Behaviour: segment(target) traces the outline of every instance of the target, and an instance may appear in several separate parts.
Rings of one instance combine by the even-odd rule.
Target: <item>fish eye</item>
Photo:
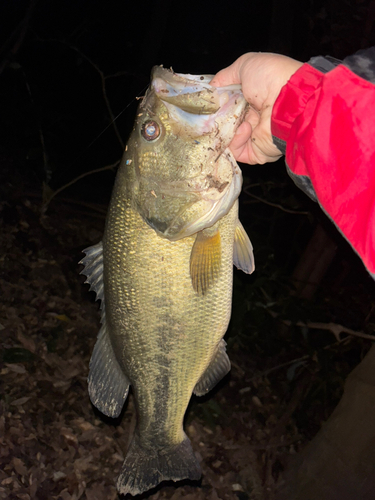
[[[151,120],[147,120],[142,126],[141,133],[143,138],[148,141],[153,141],[159,137],[160,133],[160,128],[157,122]]]

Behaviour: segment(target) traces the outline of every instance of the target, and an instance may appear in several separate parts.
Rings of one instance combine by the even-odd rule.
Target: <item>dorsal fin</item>
[[[206,229],[197,233],[197,235],[190,256],[190,274],[194,290],[200,295],[204,295],[217,278],[219,274],[221,266],[221,239],[220,232],[217,230]]]
[[[235,231],[235,235],[233,255],[233,262],[236,267],[246,273],[251,274],[255,269],[255,265],[253,252],[253,248],[250,240],[247,234],[240,221],[238,219]]]
[[[103,246],[101,240],[99,243],[83,250],[86,255],[79,263],[84,265],[84,269],[80,273],[87,277],[85,283],[90,284],[90,291],[92,290],[96,292],[97,300],[101,300],[101,308],[104,312],[104,292],[103,269]],[[103,316],[102,321],[103,323]]]

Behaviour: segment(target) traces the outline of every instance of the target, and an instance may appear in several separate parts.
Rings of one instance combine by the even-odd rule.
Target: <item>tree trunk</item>
[[[351,373],[345,382],[344,393],[341,400],[331,416],[316,436],[294,460],[286,471],[284,484],[276,498],[280,500],[375,500],[375,346],[373,346],[363,360]]]

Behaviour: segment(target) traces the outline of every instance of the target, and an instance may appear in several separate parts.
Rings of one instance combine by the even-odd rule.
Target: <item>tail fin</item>
[[[185,436],[184,441],[179,444],[169,448],[158,449],[152,448],[143,448],[140,444],[138,436],[135,435],[129,449],[117,481],[117,489],[120,494],[127,494],[136,495],[144,492],[156,486],[161,482],[167,480],[179,481],[185,479],[198,480],[201,476],[201,469],[192,449],[189,439]]]

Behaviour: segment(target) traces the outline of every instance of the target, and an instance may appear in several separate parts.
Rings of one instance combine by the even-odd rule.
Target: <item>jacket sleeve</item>
[[[316,57],[299,69],[282,89],[273,109],[272,120],[272,132],[275,144],[285,154],[288,171],[294,182],[319,204],[359,255],[370,273],[375,277],[375,47],[349,57],[342,62],[331,58]]]

